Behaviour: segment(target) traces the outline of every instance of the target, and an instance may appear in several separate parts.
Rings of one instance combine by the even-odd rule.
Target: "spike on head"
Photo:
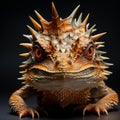
[[[36,15],[41,23],[43,22],[47,24],[49,22],[47,21],[46,21],[36,10],[34,11]]]
[[[33,37],[33,38],[38,39],[40,35],[40,34],[31,27],[28,25],[27,26]]]
[[[42,30],[43,32],[45,28],[48,27],[50,23],[46,20],[35,10],[35,13],[37,17],[40,22],[41,26],[43,30]]]
[[[18,55],[21,55],[19,56],[25,57],[29,57],[30,55],[30,53],[23,53]]]
[[[71,23],[73,20],[80,6],[81,5],[78,5],[69,16],[68,18],[67,16],[68,21]]]
[[[31,43],[33,40],[33,39],[32,35],[27,35],[23,34],[24,37],[27,38]]]
[[[81,12],[76,23],[78,27],[81,23],[82,21],[82,14]]]
[[[37,22],[30,16],[29,17],[30,19],[33,24],[35,29],[38,31],[42,30],[41,29],[41,25]]]
[[[78,19],[77,23],[78,25],[77,26],[80,30],[80,31],[84,33],[89,31],[85,30],[87,29],[87,24],[89,17],[90,14],[89,13],[83,21],[82,23],[82,12]],[[90,30],[88,34],[86,34],[89,38],[90,34],[89,36]]]
[[[55,26],[56,24],[56,28],[61,22],[60,21],[60,18],[56,8],[53,2],[52,3],[52,22]]]
[[[86,25],[88,21],[89,17],[90,14],[88,14],[82,23],[82,24]]]
[[[88,30],[88,26],[86,26],[86,31],[85,35],[86,37],[90,37],[91,33],[93,32],[94,28],[96,25],[94,25],[89,29]],[[88,25],[90,24],[86,24]]]
[[[55,18],[59,16],[59,15],[53,2],[52,3],[52,18]]]
[[[20,45],[30,50],[32,49],[32,44],[28,43],[21,43]]]
[[[108,32],[105,32],[92,36],[91,37],[93,40],[94,41],[98,40],[100,38]]]

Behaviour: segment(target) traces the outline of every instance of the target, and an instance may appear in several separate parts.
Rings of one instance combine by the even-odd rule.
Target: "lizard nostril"
[[[56,66],[60,64],[60,61],[57,60],[55,63]]]
[[[72,63],[69,59],[68,64],[71,65],[72,65]]]

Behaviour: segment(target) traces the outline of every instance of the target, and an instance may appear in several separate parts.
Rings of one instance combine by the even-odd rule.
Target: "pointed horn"
[[[76,20],[76,19],[77,18],[73,19],[72,25],[73,27],[77,27]]]
[[[107,57],[101,56],[99,57],[103,60],[107,60],[111,58]]]
[[[86,30],[90,30],[88,29],[90,24],[90,23],[87,23],[86,28]]]
[[[25,80],[26,78],[27,77],[23,77],[19,78],[16,79],[20,80]]]
[[[105,43],[103,42],[95,42],[95,46],[98,47],[99,45],[103,45]]]
[[[77,12],[80,6],[79,4],[73,11],[70,15],[70,16],[67,17],[68,21],[71,23]]]
[[[29,39],[30,43],[31,41],[32,43],[33,39],[32,35],[27,35],[23,34],[24,37],[28,39]]]
[[[104,65],[99,67],[102,67],[100,68],[106,69],[110,67]]]
[[[52,3],[52,17],[55,18],[59,16],[59,15],[53,2]]]
[[[24,74],[28,71],[26,70],[18,72],[21,74]]]
[[[78,27],[81,23],[82,21],[82,13],[81,13],[78,18],[77,22],[76,23]]]
[[[99,45],[95,47],[98,49],[99,48],[103,48],[105,46],[103,45]]]
[[[25,57],[29,57],[30,55],[30,53],[21,53],[23,54],[19,54],[19,56]]]
[[[35,29],[38,31],[42,30],[41,29],[41,25],[30,16],[29,17],[30,19],[33,24]]]
[[[98,50],[97,53],[100,54],[106,54],[108,52]]]
[[[89,30],[88,30],[90,34],[94,32],[95,29],[94,29],[96,25],[95,23]]]
[[[21,80],[26,80],[26,75],[22,75],[22,77],[16,79]]]
[[[33,29],[33,28],[28,25],[27,26],[33,37],[37,39],[40,38],[40,34]]]
[[[50,22],[46,21],[36,10],[34,11],[36,15],[41,23],[43,22],[47,24],[48,23]]]
[[[26,68],[28,66],[26,65],[21,65],[18,67],[22,68]]]
[[[95,28],[96,24],[95,24],[88,30],[92,32],[93,29]]]
[[[86,28],[87,33],[86,31],[85,35],[86,37],[90,37],[90,36],[92,32],[92,31],[96,25],[93,25],[90,29]],[[87,28],[87,25],[86,26]]]
[[[20,45],[30,50],[32,49],[32,44],[28,43],[20,43]]]
[[[88,12],[88,14],[82,23],[82,24],[86,25],[88,21],[89,17],[90,14]]]
[[[43,31],[48,27],[50,26],[48,25],[52,22],[49,22],[46,20],[35,10],[35,13],[39,20]]]
[[[57,26],[60,24],[60,18],[55,6],[53,2],[52,3],[52,23]]]
[[[26,65],[31,63],[32,61],[32,57],[29,58],[25,61],[22,62],[22,64]]]
[[[113,66],[115,64],[111,63],[103,62],[104,65],[109,66]]]
[[[112,72],[106,70],[101,74],[108,75],[112,74]]]
[[[102,37],[102,36],[106,34],[106,32],[104,32],[93,36],[91,36],[92,40],[95,41]]]

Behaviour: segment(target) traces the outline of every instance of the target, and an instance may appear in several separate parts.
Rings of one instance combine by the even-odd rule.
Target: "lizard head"
[[[82,18],[82,12],[76,21],[75,15],[78,10],[79,6],[77,6],[73,12],[67,18],[61,19],[55,7],[54,3],[52,3],[52,20],[49,22],[46,20],[36,11],[35,12],[38,19],[38,22],[31,17],[30,18],[33,24],[34,30],[31,26],[27,26],[31,34],[29,35],[23,35],[30,40],[30,43],[23,43],[19,44],[29,49],[28,53],[19,54],[22,56],[27,57],[27,60],[23,62],[23,63],[22,67],[26,70],[21,72],[23,74],[21,79],[25,81],[23,82],[30,85],[39,90],[44,89],[52,89],[71,88],[82,89],[89,86],[90,87],[96,86],[99,82],[104,80],[108,78],[106,76],[112,73],[106,70],[111,64],[104,62],[104,60],[109,58],[101,56],[105,53],[105,52],[98,50],[99,48],[104,46],[104,42],[97,42],[98,39],[102,37],[105,33],[106,32],[98,34],[94,35],[93,36],[93,32],[96,31],[95,26],[89,27],[88,19],[89,17],[89,13],[83,21]]]

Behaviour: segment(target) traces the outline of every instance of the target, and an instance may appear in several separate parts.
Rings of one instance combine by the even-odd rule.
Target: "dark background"
[[[51,2],[53,1],[55,4],[59,14],[62,18],[64,18],[70,15],[70,14],[76,6],[80,4],[81,5],[79,10],[78,13],[83,12],[83,19],[89,12],[90,14],[89,23],[90,21],[91,25],[96,24],[97,31],[94,33],[98,33],[106,31],[107,33],[105,36],[100,39],[100,41],[105,41],[105,48],[102,49],[108,52],[107,53],[106,56],[110,57],[109,63],[110,62],[114,64],[114,66],[110,67],[110,71],[114,72],[113,73],[113,74],[109,76],[109,80],[105,82],[107,85],[111,87],[118,92],[120,92],[120,53],[119,55],[120,49],[120,43],[119,45],[120,39],[120,28],[119,5],[118,0],[109,0],[111,1],[103,0],[50,0],[15,0],[14,2],[8,1],[3,1],[1,0],[0,3],[0,84],[0,99],[2,95],[2,99],[4,102],[4,97],[6,97],[6,103],[9,96],[10,94],[21,86],[21,81],[18,81],[17,78],[20,77],[19,70],[21,69],[18,67],[24,59],[18,56],[21,53],[26,51],[23,47],[19,46],[19,43],[25,42],[29,42],[21,35],[25,34],[29,34],[29,32],[26,26],[27,25],[33,26],[32,25],[28,16],[33,16],[31,17],[36,18],[35,15],[34,10],[37,10],[43,17],[49,21],[50,21],[51,17]]]

